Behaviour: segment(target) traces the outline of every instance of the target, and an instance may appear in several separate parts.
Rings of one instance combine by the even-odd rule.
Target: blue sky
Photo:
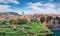
[[[56,14],[60,14],[60,0],[0,0],[0,12],[16,12],[20,14],[24,11],[26,15],[27,14],[32,14],[36,13],[43,14],[53,14],[51,13]]]

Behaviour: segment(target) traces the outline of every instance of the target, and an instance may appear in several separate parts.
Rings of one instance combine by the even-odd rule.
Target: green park
[[[27,22],[26,20],[18,19],[19,20],[14,19],[12,21],[11,19],[8,23],[6,20],[0,20],[0,36],[53,36],[53,32],[52,32],[48,29],[45,27],[40,23],[36,20],[32,20],[32,22]]]

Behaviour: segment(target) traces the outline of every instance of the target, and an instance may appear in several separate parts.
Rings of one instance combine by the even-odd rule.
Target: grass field
[[[52,32],[41,24],[24,24],[20,25],[7,25],[11,27],[6,27],[0,28],[0,33],[3,35],[0,35],[1,36],[27,36],[28,33],[32,33],[36,35],[43,35],[48,34],[52,34]],[[12,29],[13,26],[17,27],[17,30]],[[24,28],[24,31],[21,30],[21,28]]]

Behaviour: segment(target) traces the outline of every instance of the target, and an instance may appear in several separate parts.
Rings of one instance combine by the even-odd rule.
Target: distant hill
[[[4,13],[0,13],[0,15],[20,15],[18,13],[14,12],[2,12]]]

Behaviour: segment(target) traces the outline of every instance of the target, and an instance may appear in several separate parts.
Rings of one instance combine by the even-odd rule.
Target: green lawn
[[[52,34],[52,32],[41,24],[25,24],[21,25],[9,25],[11,28],[6,27],[2,28],[0,28],[0,33],[5,33],[6,36],[20,36],[18,35],[23,36],[28,36],[26,35],[30,32],[33,33],[37,35],[41,35],[39,34],[43,35],[48,34]],[[13,30],[12,27],[12,26],[16,26],[17,28],[17,30]],[[22,32],[21,30],[20,32],[21,28],[25,28],[25,31]]]

